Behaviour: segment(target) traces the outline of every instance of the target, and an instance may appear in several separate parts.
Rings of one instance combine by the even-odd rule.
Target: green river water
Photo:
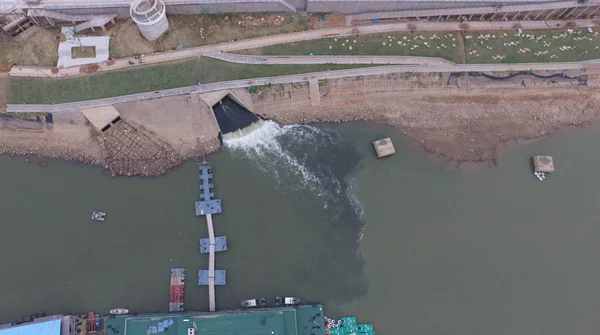
[[[384,125],[358,124],[282,127],[269,123],[252,135],[232,140],[223,150],[206,158],[214,165],[215,196],[223,200],[224,213],[214,217],[216,235],[228,237],[229,251],[216,254],[217,269],[227,269],[227,286],[217,288],[217,305],[222,308],[235,307],[244,299],[261,296],[296,295],[307,301],[324,303],[329,317],[356,315],[359,322],[373,323],[378,335],[546,334],[598,334],[600,305],[600,218],[600,182],[595,177],[595,169],[600,163],[600,154],[595,145],[600,138],[597,128],[557,133],[547,139],[507,152],[499,166],[464,173],[434,162],[427,155]],[[51,161],[43,168],[40,160],[0,156],[0,324],[34,312],[59,313],[106,312],[111,308],[124,307],[136,312],[167,311],[170,267],[186,267],[186,310],[208,309],[207,289],[196,284],[198,269],[207,268],[208,257],[199,253],[199,239],[207,236],[205,220],[194,216],[193,205],[200,198],[194,162],[188,162],[164,177],[149,180],[140,178],[111,178],[98,168]],[[553,154],[557,171],[541,183],[532,175],[530,160],[533,154]],[[370,141],[392,135],[397,154],[377,161]],[[94,208],[109,212],[106,223],[93,223],[89,217]]]

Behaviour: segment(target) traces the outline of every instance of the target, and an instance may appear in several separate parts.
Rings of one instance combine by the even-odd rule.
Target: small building
[[[52,316],[37,318],[33,318],[33,321],[14,325],[9,324],[7,325],[0,325],[0,335],[69,335],[68,318],[61,315]],[[64,318],[67,324],[63,325],[63,320]]]
[[[81,111],[94,128],[102,132],[104,132],[120,120],[121,120],[119,112],[111,105],[109,106],[95,107],[91,108],[83,109]]]
[[[539,172],[548,173],[554,172],[555,167],[554,169],[553,157],[552,156],[548,156],[536,155],[538,156],[533,156],[533,160],[534,168],[535,172]]]
[[[392,143],[391,138],[387,138],[381,139],[373,142],[374,147],[377,154],[378,158],[381,158],[392,155],[395,153],[395,149]]]

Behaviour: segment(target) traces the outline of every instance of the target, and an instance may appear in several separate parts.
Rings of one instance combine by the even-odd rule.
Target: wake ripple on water
[[[316,127],[304,125],[297,125],[281,126],[274,122],[261,120],[241,130],[223,135],[223,140],[225,147],[230,149],[234,155],[248,159],[262,172],[272,174],[280,185],[285,180],[285,185],[294,189],[307,188],[322,202],[324,210],[331,214],[330,218],[335,223],[360,220],[362,216],[362,207],[355,195],[355,185],[350,181],[352,172],[356,169],[360,162],[360,156],[355,146],[342,139],[336,132],[320,129]]]

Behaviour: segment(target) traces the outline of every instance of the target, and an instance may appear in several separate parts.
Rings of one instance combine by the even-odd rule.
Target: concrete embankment
[[[536,76],[525,73],[510,77],[508,73],[495,75],[514,79],[506,80],[492,80],[485,76],[457,76],[451,79],[451,73],[378,73],[347,77],[334,75],[320,79],[307,75],[291,82],[265,84],[231,90],[236,101],[260,116],[285,124],[324,122],[370,121],[384,122],[393,126],[434,154],[458,162],[494,162],[497,145],[519,139],[539,138],[566,126],[583,125],[600,121],[600,95],[598,91],[598,75],[572,70],[570,74],[557,81],[552,72],[542,72]],[[142,100],[124,99],[114,105],[124,120],[123,127],[109,130],[105,133],[93,132],[78,109],[52,105],[54,120],[53,128],[35,132],[0,130],[0,149],[5,153],[39,155],[71,159],[104,166],[115,175],[136,175],[155,176],[166,172],[186,159],[197,157],[220,149],[219,130],[211,106],[228,93],[211,91],[198,94],[205,85],[193,87],[191,93]],[[249,81],[240,81],[240,86],[249,86]]]

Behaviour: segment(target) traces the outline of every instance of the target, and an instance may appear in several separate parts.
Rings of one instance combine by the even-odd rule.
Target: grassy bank
[[[74,78],[51,79],[45,78],[30,78],[10,77],[9,82],[8,97],[9,103],[16,104],[24,103],[31,104],[48,104],[87,100],[152,91],[187,86],[202,83],[208,83],[221,81],[292,74],[350,68],[354,68],[358,66],[330,65],[248,65],[228,63],[203,57],[201,60],[187,61],[174,64],[144,67],[135,69],[102,73]]]
[[[579,61],[600,58],[600,37],[598,32],[589,32],[586,28],[576,30],[547,30],[525,31],[519,34],[515,31],[498,31],[471,33],[465,34],[464,40],[466,59],[467,63],[486,63],[549,62]],[[388,55],[411,56],[439,57],[455,62],[461,62],[463,52],[455,32],[440,32],[434,33],[420,32],[410,33],[400,33],[378,34],[344,38],[333,38],[270,46],[256,49],[246,50],[240,53],[262,55],[307,55],[311,53],[318,55]]]
[[[506,63],[537,62],[554,62],[579,61],[600,58],[600,49],[598,45],[600,41],[599,32],[589,32],[586,28],[576,30],[548,30],[526,31],[519,33],[511,31],[500,31],[465,34],[465,41],[466,55],[469,63],[493,63],[502,62]]]
[[[262,55],[308,55],[312,53],[316,55],[394,55],[440,57],[456,62],[460,62],[461,56],[461,48],[455,32],[440,32],[436,33],[422,32],[402,32],[398,33],[391,33],[364,35],[358,37],[330,38],[271,46],[243,51],[242,53]]]

